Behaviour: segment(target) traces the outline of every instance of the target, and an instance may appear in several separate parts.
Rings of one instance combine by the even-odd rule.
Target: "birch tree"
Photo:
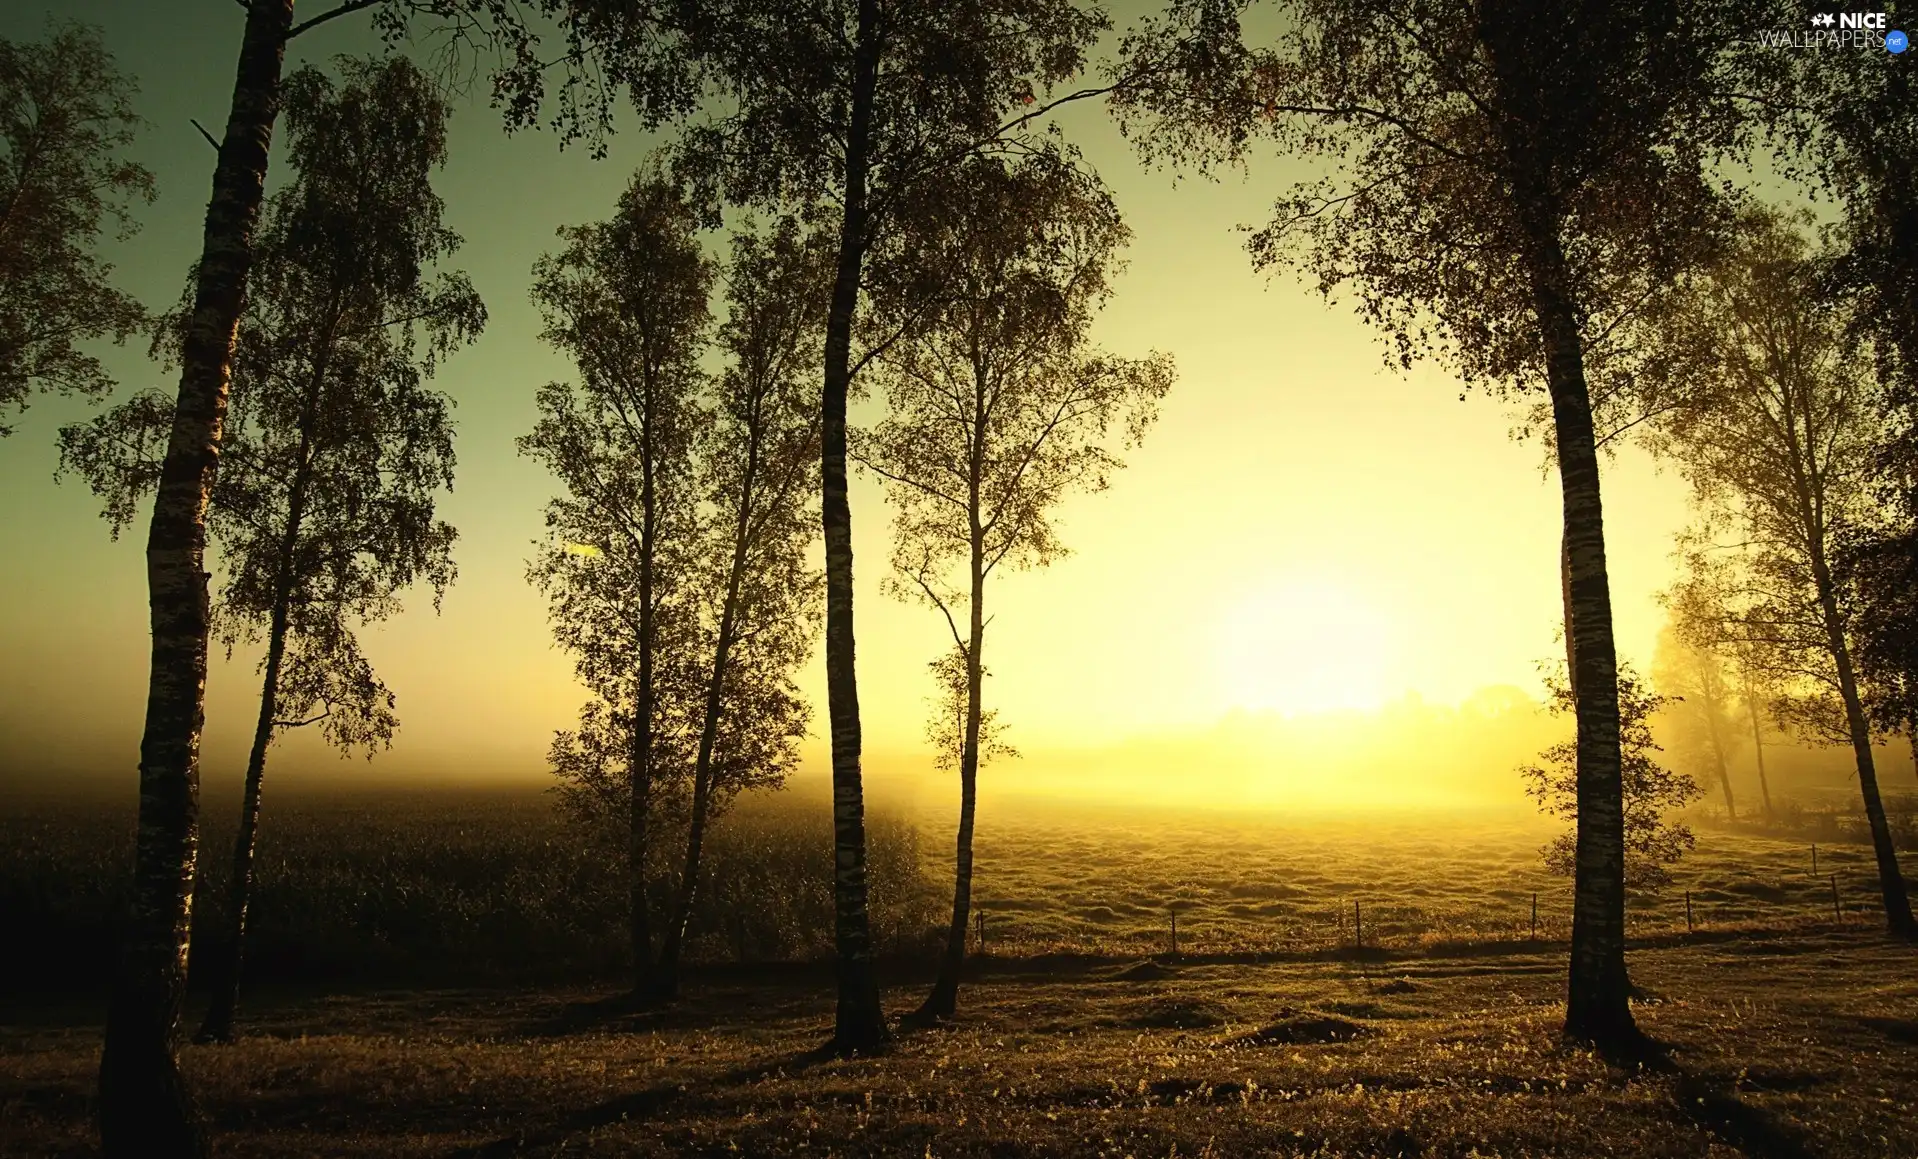
[[[634,994],[648,995],[653,951],[648,879],[656,785],[681,775],[687,763],[687,658],[692,635],[688,552],[698,514],[693,445],[707,416],[699,400],[707,377],[697,364],[711,323],[708,300],[716,270],[699,245],[695,216],[675,185],[654,173],[635,176],[610,222],[561,229],[566,247],[536,265],[533,296],[546,322],[542,337],[576,361],[579,381],[548,384],[538,392],[539,423],[518,445],[552,471],[566,491],[547,506],[547,533],[528,575],[548,597],[555,638],[574,655],[576,674],[601,703],[601,719],[625,723],[627,864]]]
[[[835,936],[838,998],[833,1047],[844,1054],[875,1052],[889,1040],[873,966],[866,866],[860,723],[854,653],[852,525],[847,478],[846,408],[857,368],[852,347],[870,252],[894,229],[898,206],[939,184],[965,157],[1000,147],[1055,104],[1050,89],[1078,73],[1087,50],[1106,25],[1103,13],[1063,0],[985,0],[979,3],[927,5],[875,0],[704,0],[682,6],[675,26],[715,101],[711,118],[691,125],[677,147],[679,170],[699,185],[704,200],[770,208],[829,207],[836,219],[834,274],[823,344],[820,406],[822,519],[826,560],[826,660],[833,777]],[[616,15],[624,6],[605,0],[581,7]]]
[[[819,578],[806,559],[819,527],[810,502],[817,489],[818,442],[817,369],[830,267],[826,241],[789,215],[762,235],[748,230],[735,234],[725,275],[730,310],[717,338],[727,362],[696,451],[696,476],[707,507],[692,569],[697,586],[700,654],[711,659],[703,675],[683,865],[652,984],[657,999],[676,997],[681,950],[702,878],[704,842],[709,824],[730,800],[746,789],[778,785],[795,765],[810,710],[793,681],[809,654],[818,620]]]
[[[290,151],[296,177],[265,208],[247,306],[236,341],[231,399],[223,436],[226,465],[213,491],[208,518],[226,576],[214,624],[228,644],[264,641],[261,690],[225,907],[219,931],[199,930],[214,977],[200,1041],[226,1041],[232,1034],[265,766],[272,741],[285,729],[318,723],[335,746],[375,748],[397,728],[392,696],[360,652],[355,627],[398,612],[403,589],[424,579],[438,596],[452,580],[454,529],[435,517],[435,492],[453,482],[451,401],[426,385],[440,359],[480,334],[485,308],[463,274],[431,274],[461,243],[444,225],[430,178],[446,159],[445,126],[450,110],[423,73],[400,57],[385,62],[341,60],[341,84],[306,68],[287,81]],[[62,470],[82,473],[102,497],[116,537],[156,478],[168,421],[165,395],[148,391],[99,419],[61,431]],[[177,359],[178,315],[163,324],[155,352]]]
[[[1796,706],[1799,723],[1851,747],[1873,844],[1888,928],[1900,937],[1918,935],[1878,786],[1867,715],[1835,552],[1850,530],[1871,518],[1873,459],[1883,425],[1870,362],[1857,359],[1846,337],[1846,311],[1820,296],[1820,260],[1794,220],[1755,210],[1741,219],[1740,245],[1694,308],[1699,338],[1709,336],[1720,359],[1709,405],[1672,415],[1659,430],[1658,450],[1678,463],[1693,488],[1706,539],[1735,540],[1740,586],[1726,629],[1764,648],[1773,668],[1791,679],[1781,705]]]
[[[888,416],[853,446],[858,460],[887,482],[895,506],[892,587],[900,594],[923,601],[941,614],[964,670],[964,724],[958,752],[960,799],[952,915],[937,981],[918,1015],[936,1020],[953,1016],[968,927],[977,777],[982,758],[981,727],[988,581],[1002,568],[1043,567],[1066,553],[1055,523],[1057,505],[1072,492],[1103,490],[1120,463],[1109,443],[1137,444],[1174,378],[1169,357],[1124,360],[1094,348],[1087,333],[1108,296],[1127,232],[1105,188],[1061,151],[1044,149],[1016,162],[982,158],[967,162],[944,183],[937,202],[939,229],[913,230],[914,252],[930,271],[931,303],[909,300],[894,307],[910,315],[902,320],[876,310],[871,324],[901,336],[874,359],[871,370],[884,393]]]
[[[1275,50],[1244,45],[1234,0],[1178,0],[1165,16],[1128,39],[1126,59],[1160,64],[1141,71],[1167,79],[1127,89],[1117,104],[1147,155],[1206,165],[1235,164],[1260,140],[1329,161],[1334,173],[1281,194],[1272,224],[1251,237],[1254,264],[1304,269],[1324,291],[1352,290],[1361,315],[1387,333],[1400,363],[1435,355],[1468,382],[1509,389],[1542,389],[1549,399],[1564,513],[1563,559],[1578,737],[1575,900],[1566,1032],[1609,1048],[1636,1044],[1624,955],[1625,871],[1618,684],[1589,354],[1626,305],[1609,291],[1637,280],[1657,285],[1676,277],[1721,214],[1701,158],[1735,139],[1742,122],[1728,111],[1721,84],[1728,25],[1710,3],[1531,3],[1448,0],[1405,8],[1372,0],[1294,0],[1279,7],[1296,30]]]
[[[553,121],[566,137],[604,138],[612,93],[629,89],[648,124],[656,125],[686,111],[691,95],[682,63],[644,4],[626,4],[620,57],[611,69],[595,67],[588,35],[597,18],[569,0],[345,0],[296,22],[294,0],[242,0],[244,19],[227,122],[219,140],[189,309],[184,313],[177,394],[156,484],[146,552],[152,642],[147,703],[140,750],[140,801],[132,882],[101,1059],[99,1118],[105,1155],[163,1159],[205,1155],[209,1143],[175,1056],[198,847],[198,764],[211,619],[204,559],[207,509],[214,488],[230,391],[234,345],[246,296],[276,121],[282,104],[284,56],[289,42],[362,13],[390,44],[416,31],[432,32],[453,55],[476,49],[496,61],[493,86],[510,126],[539,120],[554,65],[563,77]],[[567,39],[567,50],[548,60],[526,18],[549,16]]]
[[[102,336],[123,342],[144,327],[147,312],[135,298],[111,285],[112,266],[97,252],[104,234],[124,239],[137,230],[134,207],[155,197],[153,174],[122,156],[143,122],[134,111],[135,83],[119,70],[96,28],[69,22],[51,22],[43,42],[18,42],[0,37],[0,408],[26,409],[32,390],[45,389],[97,397],[109,393],[114,385],[99,360],[78,345]],[[0,438],[12,432],[0,415]]]

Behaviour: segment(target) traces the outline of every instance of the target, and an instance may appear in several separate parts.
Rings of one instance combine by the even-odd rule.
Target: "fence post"
[[[1531,916],[1530,921],[1531,927],[1530,938],[1533,942],[1537,940],[1537,893],[1534,891],[1531,898]]]
[[[979,952],[982,956],[986,951],[986,915],[982,908],[976,915],[976,922],[979,947]]]
[[[1685,897],[1687,928],[1688,934],[1694,932],[1694,924],[1691,892],[1688,889],[1685,893]]]
[[[1171,924],[1171,954],[1176,957],[1178,953],[1177,917],[1177,913],[1176,909],[1169,909]]]
[[[1354,898],[1354,917],[1355,949],[1362,950],[1363,946],[1362,929],[1362,919],[1359,900]]]
[[[1842,914],[1839,897],[1839,893],[1835,874],[1830,876],[1830,881],[1835,920],[1842,921]]]
[[[1811,846],[1812,873],[1815,877],[1818,873],[1817,845],[1814,842]]]

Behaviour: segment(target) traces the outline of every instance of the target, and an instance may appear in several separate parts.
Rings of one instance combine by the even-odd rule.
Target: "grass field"
[[[905,1033],[888,1057],[842,1062],[812,1056],[831,1023],[830,969],[822,962],[824,821],[816,807],[747,810],[729,821],[716,863],[734,884],[713,890],[686,1001],[666,1012],[635,1012],[609,998],[620,965],[619,883],[599,850],[529,797],[281,803],[263,850],[262,966],[246,995],[240,1043],[184,1051],[226,1156],[424,1155],[1123,1156],[1918,1155],[1918,953],[1879,937],[1866,847],[1821,845],[1814,877],[1807,842],[1705,829],[1670,890],[1632,901],[1633,965],[1641,1023],[1671,1049],[1647,1069],[1618,1068],[1558,1040],[1568,885],[1538,868],[1543,827],[1471,817],[1353,822],[1104,814],[993,805],[981,819],[978,892],[989,937],[953,1028]],[[86,1155],[103,988],[76,974],[58,984],[12,983],[0,1001],[0,1155]],[[68,809],[11,813],[0,825],[10,851],[0,895],[18,939],[11,968],[107,942],[127,817]],[[908,1010],[926,980],[926,935],[939,919],[948,838],[935,817],[876,819],[878,890],[889,1009]],[[1180,956],[1169,950],[1169,906],[1179,909]],[[1353,948],[1352,902],[1364,920],[1364,949]]]

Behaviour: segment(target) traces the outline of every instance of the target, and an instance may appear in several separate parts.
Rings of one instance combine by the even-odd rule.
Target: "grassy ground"
[[[812,1057],[831,1020],[830,971],[817,958],[830,909],[823,810],[747,813],[729,823],[685,1001],[667,1013],[633,1013],[608,1000],[622,942],[618,877],[530,797],[343,805],[281,801],[266,834],[258,934],[267,966],[246,990],[242,1042],[183,1054],[228,1156],[647,1155],[1109,1157],[1591,1155],[1918,1156],[1918,954],[1878,937],[1868,848],[1821,845],[1816,876],[1806,841],[1706,829],[1669,891],[1631,901],[1639,1019],[1672,1050],[1651,1070],[1624,1070],[1559,1042],[1568,884],[1541,872],[1537,850],[1550,830],[1507,820],[1267,822],[988,809],[980,820],[978,890],[990,946],[953,1028],[905,1033],[889,1057],[845,1063]],[[103,990],[82,968],[53,986],[49,970],[105,958],[114,890],[125,880],[124,815],[20,812],[0,818],[0,926],[22,934],[4,959],[15,976],[36,963],[41,981],[0,988],[0,1156],[90,1155],[90,1120]],[[923,935],[936,920],[948,846],[938,818],[890,818],[875,873],[890,1009],[910,1009],[924,983]],[[1167,958],[1171,907],[1180,911],[1180,957]],[[1364,949],[1353,949],[1352,903],[1365,921]]]
[[[1250,962],[999,962],[962,993],[964,1016],[952,1028],[905,1033],[887,1058],[830,1062],[809,1054],[830,1025],[825,977],[704,984],[670,1013],[634,1015],[588,991],[255,996],[251,1034],[232,1047],[187,1047],[183,1058],[228,1156],[461,1156],[524,1155],[1225,1157],[1230,1156],[1885,1156],[1918,1154],[1918,989],[1912,952],[1857,929],[1660,944],[1633,954],[1640,1024],[1671,1046],[1669,1062],[1648,1070],[1622,1070],[1558,1040],[1563,952]],[[0,1038],[0,1154],[55,1156],[92,1154],[88,1120],[98,1032],[85,1009],[12,1013]],[[888,1005],[902,1009],[915,993],[896,989]]]

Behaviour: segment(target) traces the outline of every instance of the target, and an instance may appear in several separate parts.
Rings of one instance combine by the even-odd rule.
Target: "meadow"
[[[557,816],[537,794],[281,799],[265,838],[240,1043],[185,1049],[184,1062],[229,1155],[439,1156],[512,1154],[945,1156],[1878,1155],[1917,1154],[1918,979],[1909,949],[1883,940],[1871,901],[1870,849],[1800,817],[1801,832],[1764,835],[1705,826],[1669,890],[1632,900],[1632,962],[1640,1021],[1670,1052],[1625,1068],[1559,1041],[1569,884],[1543,872],[1537,850],[1551,830],[1510,815],[1357,820],[1258,818],[990,805],[981,816],[977,891],[988,934],[951,1028],[905,1032],[885,1058],[836,1062],[814,1054],[832,1020],[824,809],[807,797],[743,808],[719,829],[714,882],[696,919],[688,998],[669,1010],[636,1010],[616,997],[624,953],[616,850]],[[66,804],[8,811],[1,904],[16,938],[0,1013],[0,1155],[92,1155],[91,1115],[104,978],[99,966],[131,835],[120,811]],[[875,909],[890,1011],[916,1004],[944,908],[948,839],[935,814],[873,815]],[[209,868],[224,859],[217,816],[202,851]],[[1179,953],[1170,953],[1170,911],[1179,912]],[[1821,835],[1816,876],[1804,836]]]

